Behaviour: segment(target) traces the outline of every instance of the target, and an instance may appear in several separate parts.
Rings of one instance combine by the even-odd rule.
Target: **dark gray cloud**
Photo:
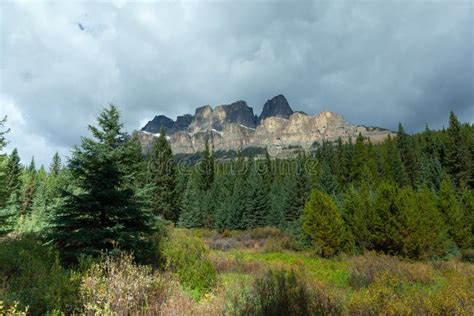
[[[103,106],[113,101],[121,108],[127,130],[134,130],[158,113],[170,116],[193,112],[196,106],[207,104],[216,105],[243,99],[259,113],[265,101],[274,95],[285,94],[293,108],[312,114],[325,110],[340,112],[349,122],[380,126],[395,129],[400,120],[410,132],[420,130],[427,123],[435,128],[446,124],[448,111],[453,109],[463,121],[474,121],[474,82],[473,37],[474,11],[472,1],[408,1],[287,1],[139,2],[77,2],[66,4],[53,1],[41,3],[5,2],[0,3],[0,115],[9,113],[12,130],[10,147],[17,146],[24,160],[35,154],[40,162],[45,163],[56,149],[67,155],[69,146],[79,143],[79,136],[87,134],[86,128]]]

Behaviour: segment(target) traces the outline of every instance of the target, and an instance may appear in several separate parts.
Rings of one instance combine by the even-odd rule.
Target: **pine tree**
[[[412,137],[409,136],[405,131],[401,123],[399,123],[399,129],[397,135],[397,145],[400,155],[400,157],[405,169],[409,183],[414,187],[416,186],[418,178],[419,172],[419,163],[416,154],[415,147],[416,147]]]
[[[58,176],[62,168],[62,164],[61,159],[58,153],[59,152],[56,152],[53,157],[52,160],[50,167],[50,171],[49,171],[51,175]]]
[[[400,252],[401,237],[400,234],[402,230],[400,226],[399,217],[400,211],[399,190],[395,184],[384,182],[378,188],[374,202],[375,217],[375,221],[372,228],[373,230],[374,250],[384,252],[390,254],[396,254]]]
[[[434,157],[430,158],[425,155],[421,159],[420,181],[420,185],[429,187],[432,190],[438,191],[440,187],[441,182],[443,179],[443,170],[441,164],[438,159],[439,158]]]
[[[472,238],[471,229],[468,218],[465,217],[464,211],[457,198],[455,189],[449,179],[444,179],[441,184],[438,196],[438,206],[441,212],[443,213],[445,221],[448,227],[449,236],[454,240],[459,248],[466,248],[470,246],[470,242]]]
[[[340,251],[341,246],[346,234],[344,221],[339,213],[333,200],[326,194],[320,191],[315,190],[311,192],[309,200],[306,204],[301,219],[303,231],[310,236],[313,242],[320,251],[323,256],[328,257],[333,255]]]
[[[200,182],[201,178],[197,171],[198,170],[194,170],[189,178],[185,192],[182,201],[180,217],[178,222],[178,226],[188,228],[192,228],[203,227],[205,217],[202,211],[201,204],[202,206],[202,197],[203,191],[200,190]]]
[[[171,148],[166,136],[163,126],[160,131],[160,135],[156,142],[155,142],[149,155],[149,169],[151,173],[150,176],[153,187],[152,202],[152,210],[155,215],[161,215],[164,219],[177,222],[179,215],[179,209],[177,203],[176,184],[177,186],[176,165]]]
[[[122,127],[118,110],[112,105],[102,111],[98,119],[98,126],[88,126],[94,138],[83,137],[81,146],[74,149],[69,164],[70,171],[77,184],[78,188],[64,193],[64,203],[55,210],[55,216],[52,222],[50,238],[59,249],[64,260],[68,262],[75,262],[80,255],[100,255],[102,251],[133,250],[137,258],[141,259],[150,248],[149,237],[152,231],[153,223],[149,214],[143,210],[142,206],[134,191],[123,186],[125,179],[122,171],[127,160],[124,156],[128,151],[123,149],[127,144],[127,136],[121,131]]]
[[[399,186],[403,186],[407,183],[407,179],[404,167],[397,147],[393,139],[389,135],[384,143],[385,150],[384,161],[384,174],[386,178],[393,183],[397,184]]]
[[[0,237],[7,234],[14,230],[15,227],[18,220],[19,212],[19,198],[15,192],[10,195],[9,199],[5,207],[0,208]]]
[[[200,162],[197,166],[199,171],[200,179],[200,189],[204,191],[208,191],[211,187],[214,180],[214,157],[210,150],[208,140],[206,140],[205,145],[205,149],[203,153],[203,156]]]
[[[22,184],[23,184],[21,196],[21,215],[23,216],[31,214],[32,210],[33,202],[37,187],[37,182],[36,175],[37,177],[37,172],[35,164],[34,157],[33,156],[28,168],[24,169],[22,173]]]
[[[471,159],[469,151],[467,147],[468,142],[463,135],[460,124],[455,114],[451,110],[449,118],[449,126],[447,130],[448,135],[446,153],[446,166],[448,173],[452,178],[455,186],[459,186],[462,182],[466,183],[470,183],[471,163]]]
[[[377,218],[375,212],[370,192],[368,186],[363,186],[358,191],[353,188],[351,188],[347,194],[344,201],[344,210],[348,217],[349,228],[351,229],[351,233],[354,239],[355,244],[361,253],[365,250],[374,250],[374,228],[377,222]]]
[[[359,183],[363,181],[367,180],[366,177],[368,172],[366,164],[367,162],[366,148],[365,148],[363,136],[359,132],[354,148],[354,152],[352,166],[352,175],[351,177],[354,182]]]
[[[410,188],[405,188],[400,191],[400,213],[398,217],[401,228],[401,236],[400,255],[415,259],[425,259],[442,257],[445,253],[448,239],[446,227],[443,218],[436,205],[436,199],[432,192],[425,186],[417,194]]]
[[[18,155],[17,149],[15,148],[10,155],[7,162],[6,167],[6,180],[7,194],[8,198],[15,192],[18,198],[21,194],[22,182],[22,178],[21,180],[22,172],[22,168],[20,164],[20,159]]]
[[[340,187],[335,176],[332,173],[327,163],[323,162],[322,162],[320,166],[320,171],[317,179],[316,186],[318,189],[332,196],[336,196],[340,191]]]

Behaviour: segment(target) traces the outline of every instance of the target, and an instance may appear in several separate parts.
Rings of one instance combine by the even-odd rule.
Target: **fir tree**
[[[310,236],[313,242],[319,249],[322,255],[326,257],[331,256],[340,251],[340,248],[345,237],[345,227],[343,219],[339,213],[333,200],[326,194],[320,191],[315,190],[311,192],[309,200],[306,204],[301,219],[303,231]]]
[[[403,186],[407,183],[407,179],[404,167],[400,157],[400,154],[396,145],[393,139],[389,135],[384,143],[385,150],[384,161],[384,174],[386,178],[393,183],[397,184],[399,186]]]
[[[103,251],[114,251],[118,250],[133,251],[138,259],[143,258],[144,253],[149,250],[149,237],[152,231],[153,223],[148,213],[144,211],[134,191],[123,186],[125,180],[122,166],[126,160],[124,146],[128,146],[125,134],[121,131],[122,126],[117,108],[112,105],[100,113],[98,120],[98,126],[88,126],[94,138],[83,137],[81,146],[74,149],[69,164],[72,176],[76,181],[78,189],[64,193],[64,203],[55,210],[50,238],[59,249],[64,260],[68,262],[74,262],[81,254],[97,256]]]
[[[415,193],[411,188],[405,188],[400,191],[400,213],[398,217],[401,228],[401,237],[400,254],[413,259],[419,259],[438,258],[444,255],[446,249],[448,237],[447,236],[447,230],[443,218],[436,205],[436,199],[432,192],[425,186],[419,193]]]
[[[316,186],[318,189],[332,196],[336,196],[340,191],[340,187],[335,176],[332,173],[327,163],[323,162],[322,162],[320,166],[320,171],[317,179]]]
[[[166,136],[163,126],[160,131],[160,135],[154,144],[149,155],[149,168],[151,173],[150,176],[153,187],[152,202],[152,210],[154,214],[162,216],[164,219],[177,222],[179,215],[179,209],[177,203],[176,184],[177,186],[176,165],[171,148]]]
[[[409,183],[414,187],[417,183],[419,172],[419,165],[418,160],[416,155],[415,144],[412,137],[409,136],[405,131],[401,123],[399,123],[399,129],[397,135],[397,145],[404,168],[406,172]]]
[[[378,188],[374,202],[375,218],[372,229],[373,231],[373,236],[374,250],[384,252],[390,254],[396,254],[400,252],[401,237],[400,234],[402,230],[400,226],[399,216],[400,212],[399,190],[395,184],[384,182]]]
[[[22,168],[20,164],[20,159],[18,155],[17,149],[15,148],[10,155],[7,162],[6,167],[6,183],[7,193],[8,199],[14,192],[17,196],[17,198],[21,196],[22,180],[21,178],[22,174]]]
[[[33,200],[36,192],[37,186],[37,182],[36,175],[37,177],[37,172],[35,164],[34,157],[33,156],[28,168],[24,169],[22,173],[22,180],[23,188],[22,186],[21,207],[21,215],[28,215],[32,213]]]
[[[202,227],[205,220],[205,217],[202,211],[202,195],[203,191],[200,190],[200,177],[196,170],[194,170],[189,178],[185,192],[182,200],[181,211],[180,217],[178,222],[178,226],[188,228],[193,228]]]
[[[449,236],[455,241],[459,248],[466,248],[470,246],[471,239],[472,237],[470,224],[468,218],[465,217],[464,211],[457,198],[455,189],[449,179],[444,179],[441,184],[438,196],[438,206],[441,212],[443,213],[445,221],[448,227]]]
[[[449,118],[449,126],[447,130],[448,140],[447,138],[446,156],[446,160],[445,162],[448,173],[452,178],[455,185],[460,186],[462,182],[466,183],[470,183],[471,163],[471,159],[469,151],[467,147],[468,142],[463,135],[460,124],[455,114],[451,110]]]
[[[18,220],[19,212],[19,198],[16,192],[12,193],[9,198],[4,208],[0,208],[0,237],[7,234],[14,230],[15,227]]]
[[[354,152],[352,166],[352,175],[351,177],[354,182],[359,183],[366,180],[367,173],[368,173],[366,165],[367,161],[366,150],[364,143],[364,139],[360,132],[359,134],[354,147]]]
[[[197,167],[198,167],[200,178],[200,189],[204,191],[208,191],[211,187],[214,180],[214,158],[213,154],[210,150],[208,140],[206,140],[205,145],[205,149],[203,153],[203,157]]]
[[[62,164],[61,159],[58,153],[59,152],[56,152],[53,157],[52,160],[50,167],[50,174],[54,176],[58,176],[62,168]]]
[[[353,236],[356,247],[362,252],[367,249],[368,250],[374,249],[374,228],[377,223],[377,219],[370,192],[367,186],[362,186],[360,190],[356,191],[353,187],[347,194],[344,201],[344,210],[348,217],[348,221],[352,236]]]

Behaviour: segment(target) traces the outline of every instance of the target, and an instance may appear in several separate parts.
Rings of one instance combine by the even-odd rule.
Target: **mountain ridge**
[[[332,141],[340,138],[344,141],[356,137],[360,134],[375,143],[382,141],[389,135],[394,135],[392,131],[384,128],[350,124],[345,121],[342,115],[327,111],[314,115],[309,115],[303,112],[293,110],[284,96],[280,94],[266,101],[259,116],[255,115],[252,107],[248,106],[246,102],[241,100],[228,104],[220,105],[213,108],[209,105],[196,107],[194,115],[188,114],[178,116],[175,121],[163,115],[156,116],[139,131],[133,132],[139,139],[144,151],[149,151],[162,126],[166,131],[174,154],[192,154],[204,150],[205,142],[209,141],[215,150],[241,150],[248,147],[263,147],[274,146],[285,147],[298,146],[306,148],[312,146],[315,142]]]

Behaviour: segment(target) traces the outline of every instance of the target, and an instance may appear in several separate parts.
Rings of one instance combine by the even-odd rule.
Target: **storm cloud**
[[[9,149],[17,146],[24,162],[34,155],[39,163],[48,163],[55,150],[66,156],[71,146],[80,143],[80,135],[88,135],[87,124],[93,123],[100,109],[110,103],[119,105],[127,131],[140,128],[155,115],[164,114],[174,118],[179,114],[193,113],[195,107],[207,104],[218,105],[244,99],[259,114],[265,101],[278,94],[285,94],[293,109],[315,114],[323,110],[338,112],[350,122],[396,129],[400,120],[410,132],[422,130],[426,124],[438,128],[446,125],[449,111],[454,110],[462,121],[474,122],[474,65],[473,42],[474,9],[472,1],[235,1],[182,2],[75,2],[67,4],[54,1],[42,2],[1,2],[0,7],[0,116],[9,115]]]

